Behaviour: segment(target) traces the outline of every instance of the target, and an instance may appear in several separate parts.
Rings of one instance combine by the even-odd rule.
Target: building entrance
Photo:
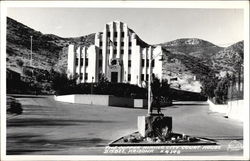
[[[111,72],[111,82],[116,83],[118,82],[118,72]]]

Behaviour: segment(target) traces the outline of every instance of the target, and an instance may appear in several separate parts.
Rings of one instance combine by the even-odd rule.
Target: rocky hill
[[[240,66],[243,65],[244,53],[244,42],[242,41],[240,41],[218,52],[217,54],[212,56],[211,59],[213,68],[219,70],[229,71],[236,72],[238,71]]]
[[[29,61],[31,53],[31,35],[32,37],[32,51],[33,55],[32,56],[33,60],[32,64],[36,67],[42,69],[50,70],[52,68],[59,71],[64,69],[67,61],[67,55],[66,51],[67,47],[70,43],[79,44],[83,44],[87,46],[94,43],[94,34],[90,34],[90,35],[73,38],[63,38],[55,35],[49,34],[42,34],[41,32],[33,30],[33,29],[10,18],[7,18],[7,66],[10,68],[20,68],[20,61],[22,61],[24,65],[29,65]]]
[[[179,81],[173,81],[170,83],[174,86],[185,90],[200,91],[200,87],[201,85],[199,81],[201,77],[205,76],[209,73],[218,73],[225,71],[238,72],[239,66],[243,65],[243,58],[244,52],[243,41],[234,44],[230,46],[225,48],[217,46],[209,42],[200,39],[194,38],[189,39],[185,38],[186,39],[179,39],[172,41],[160,44],[164,49],[165,57],[163,75],[166,78],[168,78]]]
[[[164,77],[179,81],[170,82],[177,87],[186,90],[199,91],[199,77],[206,76],[209,72],[218,73],[223,70],[237,71],[239,66],[243,65],[243,61],[244,49],[243,51],[244,42],[242,41],[225,48],[217,46],[207,41],[195,38],[187,38],[183,39],[180,39],[160,44],[164,50],[165,56],[163,73]],[[14,20],[7,17],[7,67],[19,71],[22,65],[29,65],[31,37],[29,36],[33,36],[32,46],[33,44],[33,66],[36,68],[48,70],[52,68],[57,71],[64,71],[67,67],[67,46],[72,43],[79,45],[90,46],[88,45],[94,44],[94,34],[79,37],[69,38],[64,38],[50,34],[44,34]],[[195,86],[197,89],[193,90]]]

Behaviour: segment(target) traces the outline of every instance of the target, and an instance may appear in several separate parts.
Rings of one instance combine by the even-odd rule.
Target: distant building
[[[114,82],[136,84],[140,86],[145,83],[148,79],[150,70],[159,78],[162,79],[162,61],[158,60],[162,57],[158,56],[162,54],[162,50],[161,46],[151,46],[146,43],[139,38],[133,30],[129,29],[127,25],[119,21],[116,21],[105,24],[103,32],[95,33],[95,44],[88,47],[84,46],[69,45],[68,50],[68,66],[67,68],[68,76],[74,76],[78,75],[78,83],[91,82],[98,82],[101,75],[104,75],[110,82]],[[152,60],[151,63],[151,69],[149,67],[149,60],[150,56]]]

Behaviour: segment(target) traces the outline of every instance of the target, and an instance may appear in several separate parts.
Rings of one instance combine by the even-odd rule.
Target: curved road
[[[147,109],[136,109],[116,107],[89,105],[72,104],[68,103],[55,102],[52,96],[34,96],[16,95],[15,97],[21,102],[24,110],[22,115],[11,118],[7,120],[7,154],[22,154],[26,155],[41,154],[55,154],[59,155],[64,154],[78,155],[89,154],[103,154],[104,148],[108,143],[120,137],[131,133],[137,130],[137,116],[146,115]],[[218,140],[220,144],[227,146],[231,141],[236,140],[243,143],[243,123],[232,119],[224,118],[221,114],[209,112],[207,102],[176,102],[173,106],[161,109],[164,114],[173,117],[173,131],[179,133],[183,133],[194,136],[206,137]],[[221,154],[231,154],[225,151]],[[236,154],[242,154],[242,150]]]

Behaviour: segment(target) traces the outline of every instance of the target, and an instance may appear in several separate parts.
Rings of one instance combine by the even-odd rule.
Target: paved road
[[[137,116],[147,114],[147,109],[136,109],[116,107],[85,105],[65,103],[55,102],[52,97],[36,96],[18,96],[18,100],[22,103],[24,111],[22,115],[7,120],[7,154],[22,154],[26,155],[41,154],[55,154],[59,155],[64,154],[103,154],[104,148],[109,142],[132,132],[137,131]],[[233,140],[237,140],[242,143],[243,129],[243,124],[235,120],[224,118],[219,113],[213,113],[209,111],[206,102],[175,102],[174,106],[163,109],[163,113],[173,117],[173,131],[190,135],[205,137],[218,140],[220,144],[227,146],[227,144]],[[201,152],[197,155],[204,153],[203,155],[213,155],[214,153]],[[222,155],[235,154],[223,151]],[[236,152],[237,155],[243,152]]]

